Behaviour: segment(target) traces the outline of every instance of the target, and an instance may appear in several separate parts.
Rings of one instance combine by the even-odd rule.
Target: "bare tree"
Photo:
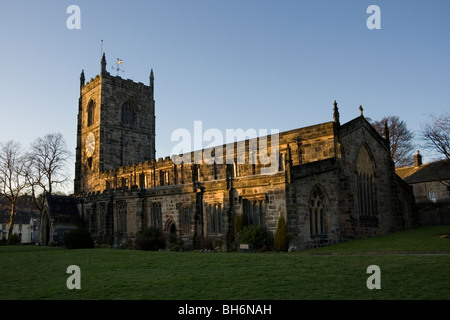
[[[429,115],[429,122],[424,125],[422,132],[423,137],[426,142],[425,148],[436,150],[448,159],[450,159],[450,113],[446,113],[439,115]]]
[[[412,165],[414,161],[413,154],[413,144],[412,146],[413,133],[409,131],[407,127],[405,122],[401,120],[398,116],[389,116],[385,117],[380,121],[371,122],[371,123],[378,133],[386,138],[386,134],[388,133],[390,145],[391,156],[396,166],[396,167],[403,166]],[[388,130],[386,133],[386,129]]]
[[[69,180],[67,175],[68,163],[71,155],[67,148],[62,134],[58,133],[50,133],[41,138],[37,138],[31,145],[31,149],[28,155],[28,180],[31,188],[31,192],[37,208],[41,211],[43,206],[43,202],[46,194],[52,194],[62,185]]]
[[[8,240],[11,236],[13,231],[14,222],[16,211],[16,205],[19,198],[24,194],[28,186],[28,180],[26,176],[27,171],[26,156],[19,143],[14,141],[8,141],[8,142],[0,144],[0,192],[3,197],[7,199],[11,206],[8,230]]]

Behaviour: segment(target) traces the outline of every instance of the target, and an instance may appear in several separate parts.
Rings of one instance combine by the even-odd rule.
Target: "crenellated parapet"
[[[142,82],[136,82],[130,79],[123,79],[122,77],[118,76],[113,76],[108,73],[103,74],[103,76],[106,79],[115,87],[124,89],[126,90],[131,89],[136,92],[144,94],[151,94],[152,89],[151,86],[143,84]]]
[[[86,82],[82,87],[81,89],[82,93],[90,91],[94,88],[101,84],[102,78],[102,76],[100,75],[96,75],[95,78],[91,78],[90,81]]]

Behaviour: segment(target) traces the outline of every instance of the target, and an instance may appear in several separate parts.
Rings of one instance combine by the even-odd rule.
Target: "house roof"
[[[79,220],[79,214],[78,214],[76,198],[68,196],[48,195],[47,197],[47,201],[50,212],[54,219],[59,222],[71,222]]]
[[[450,160],[443,160],[425,164],[415,167],[415,166],[400,168],[396,168],[396,173],[408,183],[411,184],[423,182],[450,180]]]
[[[14,220],[15,224],[29,224],[31,219],[34,218],[38,218],[38,214],[33,212],[29,212],[20,210],[17,210],[15,216]],[[4,223],[8,223],[10,218],[10,210],[0,210],[0,224]]]

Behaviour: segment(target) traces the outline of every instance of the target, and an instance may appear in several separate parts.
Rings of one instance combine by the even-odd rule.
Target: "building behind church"
[[[133,243],[139,230],[152,226],[161,229],[169,239],[176,239],[189,248],[198,248],[205,239],[221,239],[225,250],[230,250],[234,231],[234,219],[242,215],[247,223],[260,226],[274,233],[280,216],[285,218],[291,239],[290,246],[299,250],[411,228],[416,225],[417,219],[412,188],[397,175],[389,151],[389,141],[377,133],[364,117],[362,107],[358,117],[341,125],[337,103],[332,110],[333,121],[287,131],[278,134],[248,139],[206,150],[198,150],[183,155],[184,161],[180,162],[178,156],[155,159],[155,119],[154,76],[151,70],[149,86],[109,74],[106,70],[106,61],[103,55],[101,74],[85,83],[84,70],[80,78],[80,95],[78,109],[75,185],[75,194],[67,212],[52,210],[49,205],[42,215],[41,240],[43,244],[61,241],[62,234],[79,223],[89,230],[97,241],[106,244]],[[57,222],[58,216],[70,212],[77,217],[66,225]],[[216,161],[197,161],[198,153],[210,156]]]
[[[12,233],[13,235],[17,235],[17,239],[19,243],[26,244],[34,243],[38,241],[38,236],[39,232],[38,228],[39,222],[39,210],[35,205],[31,196],[29,195],[23,195],[18,198],[16,205],[16,209]],[[0,243],[7,243],[8,239],[8,233],[11,214],[11,205],[7,199],[1,196],[0,197]]]
[[[426,163],[422,163],[422,156],[419,151],[414,156],[414,165],[395,169],[396,173],[410,185],[412,186],[418,213],[418,220],[420,225],[446,225],[450,224],[450,159],[444,159]]]

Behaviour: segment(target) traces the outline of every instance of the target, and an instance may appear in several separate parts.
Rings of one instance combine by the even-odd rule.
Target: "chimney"
[[[420,154],[419,150],[418,150],[416,155],[414,155],[414,166],[416,167],[420,167],[422,164],[422,156]]]

